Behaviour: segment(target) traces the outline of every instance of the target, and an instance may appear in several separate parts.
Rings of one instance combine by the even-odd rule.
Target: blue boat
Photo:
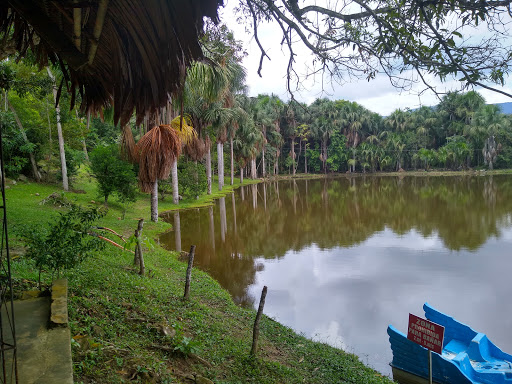
[[[468,326],[443,313],[436,310],[426,303],[423,306],[426,319],[445,327],[444,340],[442,354],[432,352],[432,370],[433,382],[441,384],[512,384],[512,355],[503,352],[487,338],[485,334],[476,332]],[[427,349],[407,339],[407,336],[390,325],[387,330],[393,354],[392,367],[394,379],[400,383],[428,383],[429,370]]]

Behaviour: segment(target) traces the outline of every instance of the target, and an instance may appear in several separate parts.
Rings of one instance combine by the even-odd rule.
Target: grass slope
[[[385,383],[392,382],[361,363],[356,356],[320,343],[313,342],[282,325],[264,316],[261,323],[259,355],[256,359],[249,356],[255,311],[237,307],[226,291],[207,274],[195,269],[192,274],[191,297],[189,301],[182,301],[186,266],[175,253],[166,251],[159,247],[145,252],[146,276],[139,276],[132,267],[133,255],[109,245],[105,250],[86,261],[79,267],[66,273],[69,283],[69,307],[75,377],[75,383],[207,383],[205,377],[218,384],[225,383]],[[64,208],[40,204],[41,200],[60,189],[56,186],[28,183],[18,183],[7,190],[8,219],[11,232],[18,226],[30,225],[43,225],[55,218]],[[134,232],[138,218],[145,218],[144,234],[151,238],[171,227],[166,222],[150,223],[149,218],[149,196],[140,194],[136,203],[126,207],[111,202],[108,215],[98,224],[129,236]],[[15,251],[13,273],[17,287],[25,289],[37,281],[37,275],[30,261],[22,256],[22,243],[11,235]],[[83,170],[78,181],[73,185],[83,193],[64,193],[65,198],[85,206],[97,203],[94,180]],[[202,196],[197,200],[180,202],[180,208],[211,204],[213,198],[232,191],[232,187],[226,187],[223,192],[216,191],[213,196]],[[160,212],[175,208],[170,199],[160,203]]]

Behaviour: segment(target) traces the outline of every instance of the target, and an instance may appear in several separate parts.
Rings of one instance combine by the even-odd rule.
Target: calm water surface
[[[229,291],[237,303],[248,306],[257,306],[262,287],[268,285],[265,314],[308,336],[355,353],[366,363],[385,374],[390,374],[391,353],[385,328],[391,323],[405,333],[409,312],[423,317],[422,304],[426,302],[485,333],[505,351],[512,352],[512,307],[510,300],[512,289],[512,176],[473,177],[364,177],[276,182],[243,187],[230,196],[217,200],[215,207],[171,213],[166,219],[177,228],[159,238],[170,249],[188,250],[191,244],[197,245],[195,264],[207,271]]]

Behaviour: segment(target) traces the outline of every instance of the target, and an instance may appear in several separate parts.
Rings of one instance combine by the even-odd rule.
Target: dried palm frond
[[[182,120],[181,115],[176,117],[172,120],[170,125],[177,133],[180,138],[183,145],[187,144],[197,137],[197,133],[192,125],[191,119],[189,115],[184,115]]]
[[[140,0],[80,1],[75,9],[84,11],[82,22],[83,38],[75,42],[74,27],[77,23],[70,15],[73,1],[9,0],[0,2],[0,33],[5,45],[13,44],[20,57],[31,54],[39,65],[46,66],[50,61],[61,66],[63,73],[65,86],[71,93],[71,107],[76,96],[80,96],[83,111],[88,110],[95,111],[113,103],[115,123],[127,124],[135,108],[137,115],[137,125],[148,114],[166,105],[169,94],[176,94],[181,90],[186,68],[203,56],[199,41],[205,16],[217,21],[217,8],[222,4],[222,0]],[[98,27],[100,34],[98,38],[93,35]]]
[[[185,147],[185,152],[190,159],[195,161],[199,161],[203,159],[207,151],[207,147],[206,146],[205,141],[200,138],[195,138],[189,142]]]
[[[125,125],[122,129],[121,146],[121,157],[125,160],[134,163],[136,162],[135,149],[135,143],[132,131],[129,125]]]
[[[181,141],[176,131],[169,125],[160,125],[153,128],[140,139],[135,148],[136,158],[139,164],[139,185],[141,190],[147,193],[151,192],[154,182],[158,180],[168,179],[173,160],[177,158],[181,153]]]

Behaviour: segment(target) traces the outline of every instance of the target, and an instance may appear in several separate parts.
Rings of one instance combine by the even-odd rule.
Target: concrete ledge
[[[58,279],[53,282],[52,287],[51,300],[52,298],[51,307],[51,313],[50,320],[52,324],[57,325],[62,325],[66,326],[68,322],[67,296],[68,288],[67,279]]]

